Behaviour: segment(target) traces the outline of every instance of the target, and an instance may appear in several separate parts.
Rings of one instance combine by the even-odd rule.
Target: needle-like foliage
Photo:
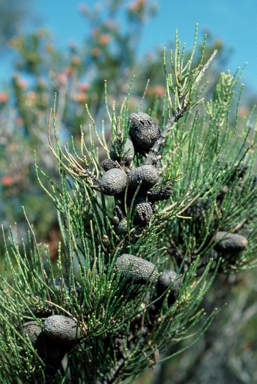
[[[36,165],[36,171],[39,182],[57,209],[62,237],[57,264],[51,263],[47,246],[38,243],[32,227],[29,223],[28,243],[19,238],[19,231],[11,228],[9,238],[3,233],[5,253],[5,267],[1,274],[0,295],[0,378],[3,383],[130,383],[146,369],[161,362],[160,355],[167,347],[174,346],[173,354],[177,354],[176,344],[187,338],[192,346],[202,335],[219,311],[214,304],[212,313],[207,317],[201,303],[218,273],[234,273],[257,265],[254,250],[256,235],[256,178],[255,174],[256,142],[253,113],[244,121],[239,120],[238,111],[242,89],[239,85],[239,74],[221,73],[211,100],[204,100],[207,83],[203,81],[216,52],[205,62],[205,42],[199,58],[196,53],[196,37],[192,54],[188,56],[176,36],[176,47],[169,57],[165,53],[164,68],[167,80],[161,115],[156,116],[155,111],[131,111],[129,102],[133,89],[133,81],[120,111],[107,109],[108,120],[99,128],[89,112],[91,123],[87,130],[81,129],[80,146],[71,138],[65,146],[55,124],[56,104],[52,112],[49,127],[49,147],[59,166],[59,183],[53,181]],[[107,130],[112,132],[111,149],[104,136]],[[105,160],[100,159],[100,154],[105,153]]]

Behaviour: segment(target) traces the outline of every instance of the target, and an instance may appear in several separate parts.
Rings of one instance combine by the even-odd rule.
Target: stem
[[[173,128],[175,123],[182,117],[185,111],[185,108],[182,102],[182,107],[181,109],[177,109],[172,116],[168,121],[164,129],[164,130],[156,141],[152,148],[150,150],[143,164],[146,165],[153,165],[157,163],[161,156],[160,153],[160,149],[167,135],[172,129]]]

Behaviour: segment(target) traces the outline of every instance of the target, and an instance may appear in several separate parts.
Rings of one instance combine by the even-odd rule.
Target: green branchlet
[[[170,57],[171,74],[165,57],[167,89],[163,102],[163,121],[159,122],[160,133],[150,150],[138,149],[132,162],[121,161],[128,153],[124,151],[126,140],[130,137],[129,100],[132,87],[118,114],[115,108],[107,113],[109,120],[100,132],[91,116],[91,124],[85,132],[81,127],[81,140],[78,144],[72,139],[64,146],[55,126],[55,107],[53,114],[53,133],[49,128],[49,146],[58,163],[60,178],[58,183],[53,181],[36,165],[36,171],[39,182],[57,208],[62,239],[57,264],[52,263],[46,246],[37,243],[32,227],[30,227],[28,248],[12,229],[9,238],[3,237],[5,249],[5,270],[1,273],[0,299],[0,377],[8,383],[26,382],[59,383],[81,382],[86,383],[129,383],[148,367],[154,366],[169,343],[174,345],[173,356],[179,352],[175,347],[180,341],[190,339],[190,346],[199,339],[217,313],[216,309],[206,318],[201,304],[217,273],[230,273],[256,266],[254,251],[256,239],[256,190],[255,161],[256,155],[255,134],[249,121],[242,121],[237,117],[241,91],[238,87],[239,78],[228,73],[221,73],[212,100],[203,100],[202,96],[207,84],[202,85],[202,79],[216,52],[205,63],[204,58],[205,42],[199,60],[195,62],[196,37],[192,53],[186,61],[185,45],[180,51],[179,39],[176,35],[176,46]],[[67,359],[49,377],[49,355],[42,353],[42,346],[38,340],[35,346],[24,330],[24,322],[37,321],[48,346],[52,344],[45,331],[45,320],[56,315],[66,316],[74,321],[79,331],[79,337],[70,348]],[[119,193],[110,195],[103,190],[101,182],[103,175],[119,168],[127,178],[126,186]],[[175,270],[181,283],[177,294],[172,295],[174,282],[169,283],[160,297],[156,294],[159,274],[165,270]],[[128,255],[139,258],[137,276],[142,272],[143,279],[133,279],[133,265],[116,262],[123,254],[124,261]],[[150,130],[152,118],[137,111],[133,120]],[[243,243],[226,249],[227,234],[241,234],[241,238],[230,236],[229,240],[243,239]],[[113,160],[110,170],[104,171],[100,165],[103,157]],[[111,151],[104,131],[112,129]],[[147,268],[141,271],[141,261],[148,261]],[[147,279],[147,270],[154,274]],[[159,178],[150,179],[158,173]],[[121,230],[118,225],[125,222]]]

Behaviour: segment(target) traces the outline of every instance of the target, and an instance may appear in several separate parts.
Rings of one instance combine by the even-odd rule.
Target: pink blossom
[[[67,74],[65,73],[59,73],[57,76],[57,78],[60,84],[64,86],[65,85],[67,84]]]
[[[3,176],[1,180],[2,184],[2,185],[6,186],[10,186],[12,185],[14,180],[13,179],[10,175],[6,175],[4,176]]]
[[[8,101],[8,94],[6,92],[2,91],[0,93],[0,102],[4,104],[5,103]]]
[[[111,36],[108,34],[101,34],[98,38],[98,43],[101,45],[107,45],[111,39]]]
[[[87,97],[86,93],[82,92],[79,92],[74,96],[74,100],[79,103],[83,103],[86,102],[87,98]]]
[[[84,92],[88,90],[89,89],[89,85],[86,83],[80,83],[79,86],[79,90],[82,92]]]
[[[26,80],[25,79],[21,79],[17,78],[17,84],[19,87],[24,89],[27,88],[28,84]]]

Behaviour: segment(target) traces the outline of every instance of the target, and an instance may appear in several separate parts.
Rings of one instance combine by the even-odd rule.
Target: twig
[[[182,108],[175,111],[173,115],[168,121],[165,127],[163,132],[160,135],[153,146],[150,150],[143,164],[146,165],[152,165],[157,163],[157,162],[160,158],[160,148],[162,145],[167,135],[172,129],[173,128],[175,123],[182,117],[185,111],[185,109],[182,103]]]

